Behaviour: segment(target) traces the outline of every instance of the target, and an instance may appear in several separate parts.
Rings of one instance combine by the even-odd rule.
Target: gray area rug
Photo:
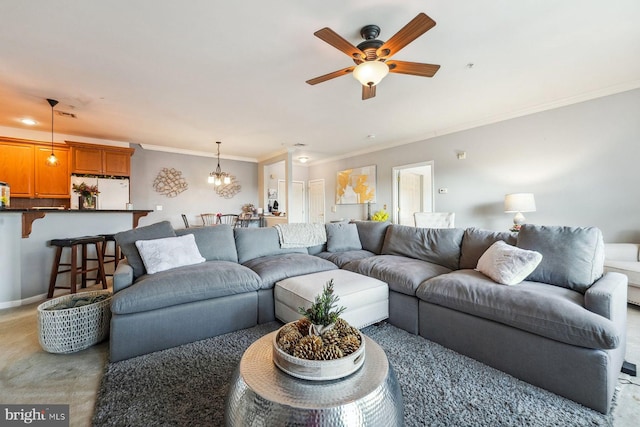
[[[417,336],[408,333],[385,323],[364,328],[363,332],[381,345],[395,370],[403,393],[405,409],[405,425],[413,426],[613,426],[612,415],[606,416],[551,393],[518,380],[506,374]],[[97,426],[223,426],[225,398],[229,381],[245,349],[258,338],[280,327],[278,322],[267,324],[108,365],[103,378],[97,400],[93,422]]]

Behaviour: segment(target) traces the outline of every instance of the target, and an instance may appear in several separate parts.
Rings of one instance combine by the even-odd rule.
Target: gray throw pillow
[[[594,227],[539,226],[524,224],[518,234],[517,247],[536,251],[542,254],[543,258],[538,267],[525,280],[546,283],[574,290],[583,293],[598,279],[602,276],[604,268],[604,244],[601,231]]]
[[[361,250],[362,248],[356,224],[350,223],[326,223],[327,245],[327,252],[342,252],[352,250]]]
[[[196,227],[185,229],[176,230],[176,235],[181,236],[188,234],[193,234],[195,238],[196,243],[201,254],[207,261],[228,261],[238,263],[238,258],[234,236],[233,229],[230,225],[225,224],[221,224],[216,226]]]
[[[163,221],[154,224],[118,233],[115,236],[115,240],[120,247],[122,252],[127,259],[129,264],[133,270],[134,279],[146,274],[146,270],[141,257],[135,244],[136,240],[149,240],[176,236],[175,232],[169,221]]]

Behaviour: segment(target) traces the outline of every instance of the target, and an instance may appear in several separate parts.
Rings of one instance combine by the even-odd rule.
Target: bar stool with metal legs
[[[120,260],[124,258],[121,251],[119,246],[115,239],[115,234],[100,234],[99,236],[103,237],[105,241],[101,244],[103,263],[103,265],[106,266],[106,264],[114,263],[113,271],[115,272],[116,269]],[[109,242],[113,242],[113,251],[110,255],[108,252],[108,246]],[[113,273],[106,273],[105,271],[105,276],[113,277]],[[98,283],[100,283],[100,277],[98,277]]]
[[[102,236],[86,236],[77,238],[56,239],[50,240],[50,245],[57,248],[51,273],[49,288],[47,298],[52,298],[55,289],[70,289],[70,293],[76,293],[77,289],[76,281],[78,273],[82,275],[81,287],[85,289],[87,280],[94,280],[98,283],[103,283],[103,289],[107,289],[106,278],[104,272],[102,245],[106,239]],[[65,272],[70,272],[69,287],[56,286],[57,276]],[[71,248],[71,256],[70,263],[61,263],[61,257],[64,248]],[[95,245],[96,254],[96,258],[88,258],[87,253],[87,245]],[[97,275],[96,279],[87,279],[87,273],[92,271],[97,271]],[[98,267],[88,268],[87,261],[97,261]],[[81,257],[78,261],[78,245],[81,249]],[[60,266],[69,267],[68,269],[60,270]]]

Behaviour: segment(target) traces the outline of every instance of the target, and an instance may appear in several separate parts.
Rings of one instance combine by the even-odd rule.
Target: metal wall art
[[[155,191],[170,198],[175,197],[182,192],[188,189],[188,184],[185,178],[182,177],[182,172],[172,168],[163,168],[158,174],[154,181],[153,186]]]
[[[228,184],[224,184],[224,183],[220,185],[215,187],[215,191],[218,195],[227,199],[231,199],[232,198],[241,191],[241,186],[236,179],[236,176],[230,175],[231,182]]]

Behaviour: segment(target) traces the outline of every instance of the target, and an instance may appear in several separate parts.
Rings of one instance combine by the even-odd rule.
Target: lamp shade
[[[389,72],[389,67],[384,62],[378,61],[365,61],[356,66],[353,71],[353,75],[363,86],[376,86]]]
[[[535,201],[533,193],[513,193],[505,195],[504,206],[504,210],[506,213],[521,212],[535,212],[536,208]]]

